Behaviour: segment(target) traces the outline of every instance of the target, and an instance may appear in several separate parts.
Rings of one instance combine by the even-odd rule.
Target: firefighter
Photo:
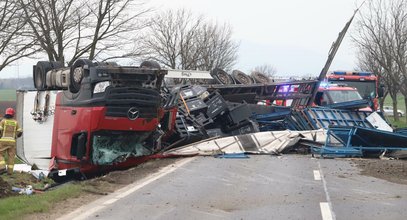
[[[16,138],[22,136],[22,130],[19,126],[17,121],[14,118],[15,112],[13,108],[7,108],[5,112],[4,118],[0,121],[0,132],[1,136],[0,141],[0,174],[6,172],[5,166],[6,164],[4,156],[3,158],[3,153],[7,153],[8,157],[7,170],[8,175],[13,173],[15,155],[16,153]]]

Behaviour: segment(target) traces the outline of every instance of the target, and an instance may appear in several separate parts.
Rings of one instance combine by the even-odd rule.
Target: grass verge
[[[402,111],[406,112],[404,96],[403,95],[399,93],[397,96],[397,104],[398,102],[397,108]],[[385,106],[393,106],[392,102],[392,98],[388,95],[385,100],[384,103]]]
[[[0,178],[1,178],[11,186],[17,187],[20,188],[24,188],[30,185],[34,188],[32,189],[44,190],[47,184],[48,185],[52,185],[56,183],[52,179],[48,178],[44,178],[42,181],[38,180],[33,176],[31,174],[14,172],[12,176],[6,175],[1,175]]]
[[[399,121],[395,121],[394,118],[395,117],[388,116],[387,118],[389,122],[393,127],[400,128],[405,128],[407,127],[406,118],[404,116],[400,118],[399,117]]]
[[[47,193],[36,194],[28,196],[27,195],[10,197],[0,200],[0,219],[21,219],[23,216],[34,213],[45,212],[52,208],[54,204],[55,204],[69,198],[77,197],[81,194],[83,190],[83,185],[75,183],[64,185],[56,189],[45,192]]]
[[[387,118],[388,120],[391,125],[397,128],[406,128],[407,126],[406,118],[403,114],[403,118],[402,116],[399,121],[395,121],[394,118],[395,117],[389,116]],[[404,96],[402,94],[398,94],[397,99],[398,104],[397,108],[402,111],[406,113]],[[385,100],[384,103],[385,106],[392,106],[392,100],[390,96],[388,95]]]

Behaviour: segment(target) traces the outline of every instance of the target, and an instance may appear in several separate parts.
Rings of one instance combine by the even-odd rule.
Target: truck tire
[[[259,72],[255,72],[257,71],[253,72],[252,71],[251,75],[255,82],[265,84],[269,84],[271,83],[271,79],[264,74]]]
[[[94,65],[97,66],[115,66],[113,67],[119,66],[116,62],[95,62]]]
[[[241,71],[237,70],[233,70],[232,75],[235,80],[235,82],[236,82],[240,84],[244,84],[246,85],[253,84],[253,80],[252,78]]]
[[[140,64],[140,68],[154,69],[158,69],[160,70],[161,68],[158,62],[154,61],[144,61]]]
[[[219,68],[214,68],[210,73],[211,75],[216,81],[217,82],[221,84],[235,84],[235,82],[231,76],[226,72],[223,70]]]
[[[87,69],[95,65],[88,59],[79,59],[75,61],[75,63],[71,66],[70,73],[70,81],[69,90],[71,93],[75,93],[79,92],[81,86],[81,82],[87,70],[86,68],[85,70],[85,66],[87,66]]]
[[[53,69],[52,63],[47,61],[38,61],[36,65],[33,73],[33,77],[34,85],[37,90],[45,90],[46,86],[46,74],[48,71]]]
[[[53,68],[53,69],[57,69],[65,67],[63,66],[65,65],[61,62],[57,61],[52,61],[51,64]]]

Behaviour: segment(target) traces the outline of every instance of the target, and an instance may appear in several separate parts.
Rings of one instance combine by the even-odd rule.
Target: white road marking
[[[333,211],[331,200],[329,194],[327,187],[327,185],[319,160],[318,162],[318,166],[320,175],[323,185],[324,190],[326,197],[326,203],[329,209],[330,215],[332,217],[328,219],[332,220],[336,220],[336,217],[334,212]],[[321,213],[323,214],[322,205],[322,203],[320,203],[321,209]],[[324,215],[323,216],[322,214],[323,220],[325,220]],[[324,207],[326,206],[324,205],[323,205]]]
[[[96,212],[117,201],[120,199],[125,197],[143,187],[153,182],[154,181],[159,179],[172,172],[195,159],[197,157],[191,157],[176,162],[165,167],[156,173],[154,173],[141,180],[127,186],[109,195],[94,201],[89,204],[82,207],[68,214],[57,219],[62,220],[69,220],[73,219],[77,220],[86,219],[90,216]]]
[[[113,203],[117,201],[118,199],[117,198],[113,198],[113,199],[108,200],[103,203],[103,205],[108,205]]]
[[[321,175],[319,171],[320,170],[315,170],[313,171],[314,175],[314,179],[320,181],[321,179]]]
[[[322,218],[324,220],[333,220],[333,218],[330,208],[329,204],[326,202],[321,202],[320,205],[321,212]]]

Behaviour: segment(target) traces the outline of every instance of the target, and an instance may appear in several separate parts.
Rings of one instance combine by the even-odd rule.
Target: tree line
[[[70,66],[77,58],[85,58],[102,62],[122,58],[130,58],[139,61],[148,59],[157,61],[160,65],[174,69],[210,70],[217,67],[230,71],[237,61],[239,44],[233,37],[233,31],[231,25],[215,22],[202,15],[195,15],[183,9],[160,11],[150,7],[142,0],[0,0],[0,71],[15,61],[25,57],[34,58],[46,56],[49,61],[58,61]],[[257,67],[267,74],[276,72],[268,64]]]
[[[383,106],[384,98],[388,95],[391,97],[393,106],[395,120],[398,121],[399,117],[396,111],[398,106],[397,97],[400,93],[404,98],[407,110],[407,0],[373,0],[368,2],[359,15],[358,21],[356,25],[357,31],[351,36],[357,47],[358,53],[358,67],[360,70],[373,71],[379,77],[380,81],[385,87],[385,95],[380,101],[381,107]]]
[[[153,59],[168,68],[210,70],[216,67],[230,71],[236,63],[238,55],[239,42],[233,39],[233,31],[231,26],[213,21],[202,15],[196,15],[183,9],[162,11],[149,7],[143,0],[0,0],[0,71],[5,67],[24,57],[35,58],[46,56],[49,61],[59,61],[69,65],[79,58],[86,58],[99,61],[108,61],[113,59],[128,58],[139,60]],[[352,37],[358,49],[358,69],[374,72],[385,86],[386,92],[393,100],[393,107],[397,110],[397,95],[402,94],[406,100],[407,94],[407,0],[373,0],[367,2],[357,19],[357,30]],[[266,64],[255,67],[252,71],[258,71],[271,76],[275,74],[276,70],[273,66]],[[399,119],[397,113],[394,118]]]

